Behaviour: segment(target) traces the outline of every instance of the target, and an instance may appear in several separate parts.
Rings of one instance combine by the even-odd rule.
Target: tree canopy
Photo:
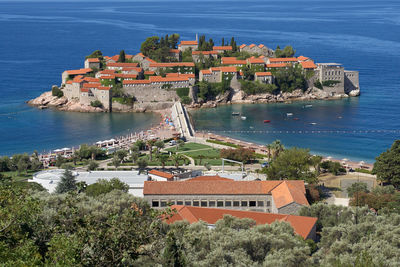
[[[390,184],[394,186],[399,189],[400,187],[400,140],[396,140],[392,145],[390,149],[380,154],[376,159],[372,172],[377,175],[378,180],[384,183]]]
[[[289,46],[285,46],[285,47],[282,51],[278,45],[275,51],[275,56],[278,58],[287,58],[295,56],[296,50],[294,50],[292,46],[288,45]]]
[[[170,49],[176,49],[179,41],[180,35],[175,33],[171,35],[167,35],[161,38],[157,36],[148,37],[141,45],[141,51],[144,55],[149,57],[154,60],[160,62],[165,62],[176,61],[175,57],[170,57],[169,54]]]

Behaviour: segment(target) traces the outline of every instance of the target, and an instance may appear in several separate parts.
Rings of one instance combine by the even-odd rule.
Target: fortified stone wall
[[[297,215],[299,211],[303,206],[297,203],[292,203],[278,209],[278,213],[283,214],[288,214]]]
[[[179,98],[176,93],[175,89],[161,89],[160,90],[159,85],[152,85],[148,84],[150,85],[140,86],[124,86],[124,89],[126,93],[135,97],[139,103],[142,102],[172,102],[178,100]]]
[[[344,82],[345,92],[348,93],[351,91],[355,90],[359,90],[359,72],[357,71],[349,71],[345,70],[344,73],[345,73]]]

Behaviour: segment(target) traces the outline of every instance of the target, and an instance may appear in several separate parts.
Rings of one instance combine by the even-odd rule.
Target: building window
[[[247,207],[248,206],[248,202],[246,201],[241,201],[241,206],[243,207]]]
[[[159,201],[152,201],[152,207],[159,207]]]
[[[199,201],[195,200],[194,202],[193,200],[193,206],[197,206],[198,208],[199,204]]]
[[[207,207],[207,201],[206,200],[202,200],[201,203],[201,207]]]
[[[240,202],[238,201],[233,201],[233,206],[235,207],[239,207],[240,206]]]
[[[181,200],[179,200],[175,203],[178,205],[183,205],[183,201]]]
[[[256,201],[249,201],[249,206],[252,207],[256,207]]]
[[[267,207],[271,206],[270,205],[270,201],[267,201]]]
[[[263,207],[264,205],[264,201],[257,201],[257,206],[259,207]]]
[[[170,205],[175,205],[175,203],[176,205],[175,200],[171,200],[167,203]]]
[[[187,206],[191,206],[191,201],[185,201],[185,205]]]
[[[223,207],[223,201],[217,201],[217,207]]]
[[[161,201],[160,204],[161,207],[166,207],[166,203],[168,202],[165,201]]]
[[[215,207],[216,204],[215,201],[209,201],[208,205],[209,203],[209,207]]]
[[[232,202],[230,201],[225,201],[225,207],[231,207],[232,206]]]

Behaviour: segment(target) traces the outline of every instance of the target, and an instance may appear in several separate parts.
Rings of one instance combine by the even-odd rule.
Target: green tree
[[[182,267],[187,266],[185,259],[185,257],[182,249],[177,242],[177,240],[173,231],[169,231],[167,235],[166,241],[166,245],[163,253],[164,263],[165,266],[167,266]]]
[[[161,149],[163,149],[165,146],[164,142],[161,140],[157,140],[154,144],[157,148],[157,154],[159,154]]]
[[[181,139],[179,139],[177,140],[176,151],[183,149],[183,148],[185,144],[185,142]]]
[[[116,155],[115,154],[111,162],[114,167],[115,165],[115,169],[119,169],[118,168],[121,164],[121,159]]]
[[[171,158],[174,163],[174,164],[177,169],[178,167],[179,169],[180,161],[184,159],[182,155],[178,154],[173,154]]]
[[[369,191],[366,183],[360,182],[355,182],[357,183],[353,183],[350,187],[347,188],[347,192],[349,197],[353,197],[356,194],[361,192],[368,193]]]
[[[103,59],[103,56],[101,51],[100,50],[96,50],[90,55],[85,57],[87,58],[84,59],[93,58],[98,58]]]
[[[280,140],[276,140],[271,144],[274,151],[274,158],[278,157],[280,154],[280,153],[284,151],[285,149],[284,145],[282,144]]]
[[[278,45],[275,51],[275,56],[278,58],[284,58],[293,57],[295,54],[296,50],[294,50],[292,46],[285,46],[285,47],[282,51]]]
[[[153,139],[148,139],[146,143],[149,150],[150,163],[152,161],[152,157],[153,147],[156,141]]]
[[[56,193],[60,194],[69,192],[74,191],[77,189],[75,176],[73,174],[71,170],[72,169],[66,168],[61,178],[61,179],[56,188]]]
[[[139,149],[140,150],[144,150],[146,147],[146,142],[143,140],[140,139],[135,142],[135,147],[136,145]]]
[[[316,173],[310,170],[311,165],[312,167],[312,157],[309,153],[309,150],[296,148],[293,148],[282,151],[277,158],[276,157],[265,171],[267,175],[269,180],[282,180],[286,179],[291,180],[304,180],[309,183],[316,183],[317,181]]]
[[[68,161],[61,155],[57,155],[55,165],[59,168],[65,163]]]
[[[138,159],[137,162],[138,167],[139,171],[140,174],[148,165],[148,161],[146,159],[142,158],[140,159]]]
[[[305,90],[306,90],[307,86],[305,75],[302,68],[299,64],[295,64],[294,66],[289,66],[285,69],[283,69],[275,70],[271,71],[275,78],[275,82],[281,92],[291,92],[298,89]]]
[[[398,189],[400,188],[400,140],[396,140],[392,145],[390,149],[380,154],[376,159],[372,172],[377,175],[377,178],[380,182],[390,184],[394,186]]]
[[[128,151],[127,151],[123,149],[116,151],[116,155],[120,160],[122,163],[123,161],[128,154]]]
[[[127,193],[129,189],[129,187],[126,183],[122,182],[117,178],[112,178],[111,180],[101,179],[100,179],[95,183],[87,186],[85,191],[88,196],[96,197],[100,195],[106,194],[114,190],[120,190],[123,192]]]
[[[167,154],[158,154],[157,158],[161,164],[163,169],[165,168],[165,165],[166,163],[169,159],[169,155]]]
[[[126,62],[126,58],[125,51],[123,50],[121,50],[119,55],[118,62],[122,62],[122,63]]]
[[[99,166],[99,165],[96,161],[90,160],[89,163],[88,167],[86,168],[90,171],[92,171],[98,168]]]

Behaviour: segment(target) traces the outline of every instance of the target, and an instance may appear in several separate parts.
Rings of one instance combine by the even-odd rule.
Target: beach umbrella
[[[349,160],[346,158],[345,158],[341,160],[344,161],[344,162]]]
[[[360,161],[359,164],[360,166],[364,165],[365,162],[364,161]]]
[[[53,151],[55,152],[62,152],[64,150],[60,149],[56,149],[56,150]]]

